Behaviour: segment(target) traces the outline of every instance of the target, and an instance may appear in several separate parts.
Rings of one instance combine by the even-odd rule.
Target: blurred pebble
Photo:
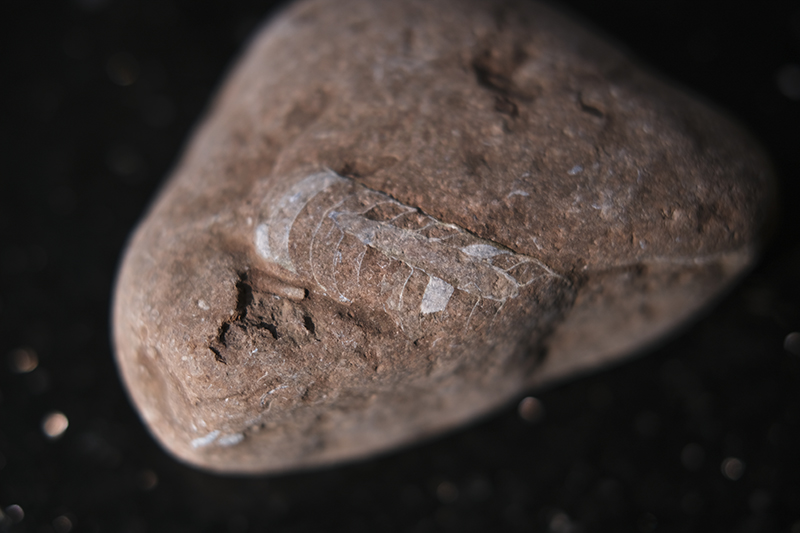
[[[439,483],[436,489],[436,493],[437,497],[441,503],[446,504],[453,503],[458,499],[459,493],[458,487],[453,483],[448,481],[444,481]]]
[[[549,530],[555,533],[569,533],[573,531],[573,525],[569,516],[563,512],[554,513],[549,522]]]
[[[155,488],[158,484],[158,478],[156,474],[152,469],[146,469],[139,473],[138,478],[138,484],[139,488],[145,491],[149,491]]]
[[[787,335],[784,341],[784,349],[794,355],[800,356],[800,332],[792,332]]]
[[[530,396],[523,399],[518,406],[518,415],[524,420],[528,422],[538,422],[544,417],[544,408],[542,402],[536,398]]]
[[[21,374],[22,373],[28,373],[36,369],[38,365],[38,357],[36,352],[32,348],[24,347],[13,350],[9,355],[9,363],[13,372]]]
[[[779,90],[785,97],[794,100],[800,100],[800,66],[796,64],[787,64],[780,68],[776,75],[776,83]]]
[[[47,414],[42,423],[42,430],[47,437],[51,439],[55,439],[61,436],[66,430],[69,424],[67,417],[63,413],[56,411]]]
[[[73,528],[73,523],[66,515],[62,515],[57,517],[52,521],[52,525],[55,533],[69,533]]]
[[[681,461],[686,470],[693,471],[699,470],[703,463],[705,458],[705,454],[703,449],[698,443],[690,443],[685,445],[681,453]]]
[[[744,472],[745,468],[744,462],[737,458],[733,457],[725,458],[721,465],[721,471],[724,476],[731,481],[735,481],[741,478]]]
[[[18,505],[14,504],[9,506],[4,509],[2,518],[0,518],[0,524],[7,519],[13,523],[18,523],[23,520],[25,515],[23,509]]]

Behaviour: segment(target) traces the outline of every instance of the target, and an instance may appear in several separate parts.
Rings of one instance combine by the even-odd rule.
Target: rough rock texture
[[[263,29],[222,90],[183,159],[131,241],[118,280],[113,316],[118,363],[134,402],[158,440],[180,459],[212,470],[255,473],[306,467],[362,456],[439,432],[490,410],[529,388],[595,368],[649,342],[695,313],[754,261],[772,195],[769,166],[751,140],[724,116],[637,68],[621,52],[547,7],[529,3],[447,0],[323,0],[297,3]]]

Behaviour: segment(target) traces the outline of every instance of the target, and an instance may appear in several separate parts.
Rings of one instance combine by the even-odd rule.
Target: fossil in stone
[[[264,219],[255,230],[255,246],[264,259],[300,275],[323,294],[345,303],[360,300],[381,302],[383,311],[391,316],[401,329],[418,326],[425,315],[444,311],[455,290],[465,293],[475,301],[463,327],[468,328],[473,313],[480,305],[491,306],[496,317],[508,299],[517,297],[522,289],[537,279],[551,277],[563,279],[536,259],[515,253],[499,244],[479,238],[454,225],[442,223],[434,218],[328,170],[314,173],[296,183],[281,197],[270,197],[263,207]],[[300,239],[303,245],[297,246],[292,239],[292,232],[305,236],[310,234],[310,240]]]
[[[293,3],[260,31],[210,108],[181,161],[130,240],[119,274],[114,301],[114,338],[118,365],[135,407],[160,443],[181,460],[210,470],[253,474],[312,467],[367,456],[446,431],[515,399],[531,388],[568,379],[617,361],[670,332],[724,292],[753,263],[763,242],[774,194],[770,165],[755,141],[725,115],[649,73],[589,29],[537,2],[478,0],[309,0]]]

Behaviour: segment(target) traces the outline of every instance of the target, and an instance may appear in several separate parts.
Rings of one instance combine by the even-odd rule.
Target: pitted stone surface
[[[532,387],[571,377],[613,361],[647,344],[691,317],[751,265],[761,244],[773,188],[769,165],[751,139],[724,115],[647,73],[591,31],[537,3],[480,0],[318,0],[295,3],[261,30],[221,91],[180,164],[129,243],[118,281],[113,312],[117,362],[134,403],[156,438],[179,459],[215,471],[261,473],[308,467],[361,457],[437,433],[494,409]]]

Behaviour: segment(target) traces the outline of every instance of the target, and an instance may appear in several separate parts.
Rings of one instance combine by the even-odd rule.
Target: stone
[[[541,4],[485,0],[313,0],[290,5],[259,32],[221,90],[179,164],[130,240],[117,281],[113,317],[117,362],[133,402],[156,439],[180,460],[213,471],[257,474],[306,468],[364,457],[440,433],[514,401],[530,390],[594,370],[639,350],[697,314],[752,265],[764,241],[774,194],[770,165],[752,139],[721,112],[657,78],[588,29]]]

